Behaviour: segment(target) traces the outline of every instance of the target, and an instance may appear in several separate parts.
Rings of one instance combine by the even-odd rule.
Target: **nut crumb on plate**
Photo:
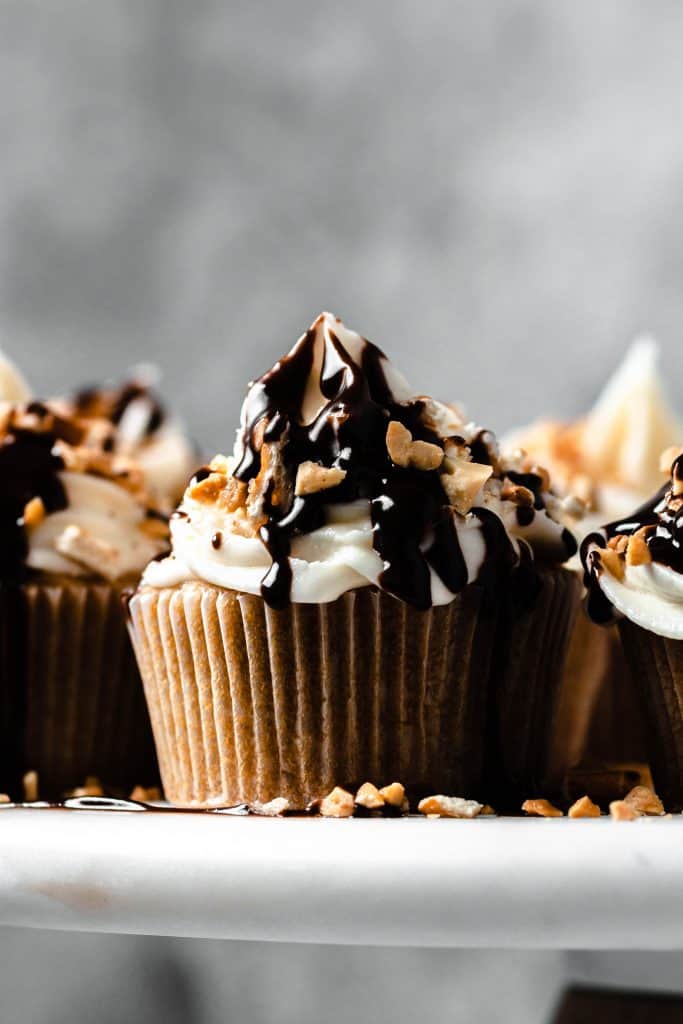
[[[552,804],[547,799],[541,798],[536,799],[529,799],[524,802],[522,806],[522,810],[529,815],[547,818],[555,818],[563,816],[563,812]]]
[[[162,794],[160,788],[155,786],[151,787],[145,787],[138,785],[136,785],[130,794],[130,799],[139,802],[152,802],[162,800]]]
[[[405,788],[400,782],[393,782],[390,784],[379,789],[379,794],[387,805],[400,809],[407,809],[406,805]]]
[[[665,809],[660,799],[654,791],[648,787],[640,785],[634,787],[630,791],[624,798],[624,802],[628,804],[633,810],[642,815],[660,815],[664,813]]]
[[[633,821],[640,817],[640,814],[633,809],[634,808],[623,800],[617,800],[611,802],[609,806],[610,815],[613,820],[620,821]]]
[[[599,818],[601,815],[601,808],[596,804],[586,795],[585,795],[575,801],[568,811],[568,817],[573,818]]]
[[[354,798],[352,794],[340,787],[336,787],[321,801],[320,808],[320,813],[323,817],[346,818],[353,816],[354,806]]]
[[[265,803],[255,802],[249,805],[249,810],[254,814],[262,816],[274,817],[281,816],[289,809],[289,801],[283,797],[279,797]]]
[[[418,805],[418,811],[428,817],[466,818],[471,819],[477,816],[481,813],[483,805],[473,800],[469,800],[459,797],[454,797],[442,795],[433,795],[422,800]]]
[[[22,782],[23,784],[24,800],[29,803],[37,801],[39,792],[38,783],[38,774],[34,769],[24,774]]]
[[[385,804],[385,799],[377,788],[371,782],[365,782],[358,790],[355,797],[355,804],[367,810],[376,810],[382,808]]]

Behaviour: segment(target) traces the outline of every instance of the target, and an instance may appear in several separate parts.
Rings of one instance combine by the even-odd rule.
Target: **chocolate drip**
[[[3,583],[21,581],[26,575],[25,561],[28,554],[28,545],[23,522],[24,509],[30,500],[40,498],[48,514],[67,507],[67,496],[58,474],[64,467],[63,459],[53,451],[55,442],[61,438],[57,429],[41,432],[11,427],[0,442],[0,579]]]
[[[74,395],[73,400],[74,407],[77,413],[84,416],[102,417],[109,420],[116,426],[120,423],[130,405],[135,401],[142,400],[147,406],[148,415],[144,426],[143,437],[149,437],[158,431],[165,421],[166,415],[163,405],[148,385],[141,381],[132,380],[124,383],[118,388],[111,390],[94,386],[83,388]]]
[[[233,475],[245,483],[256,479],[262,466],[262,444],[279,443],[285,470],[294,480],[298,466],[307,461],[344,470],[346,478],[334,488],[294,499],[288,507],[280,507],[266,494],[264,512],[268,519],[259,534],[273,561],[262,583],[262,596],[275,608],[289,603],[291,584],[290,554],[292,537],[315,530],[326,523],[325,506],[333,502],[370,501],[375,547],[385,564],[380,583],[388,592],[418,608],[431,607],[430,565],[450,590],[461,590],[468,579],[454,521],[437,472],[402,468],[392,464],[386,445],[387,426],[392,419],[401,422],[417,440],[440,444],[438,436],[423,422],[424,401],[398,402],[384,374],[385,355],[375,346],[364,340],[356,363],[332,330],[326,332],[318,371],[314,367],[317,331],[315,326],[303,335],[291,353],[251,386],[242,418],[242,455]],[[318,386],[320,395],[314,415],[305,423],[305,399],[308,386]]]
[[[683,456],[678,456],[671,468],[672,482],[663,486],[653,498],[643,504],[630,517],[607,524],[600,532],[589,534],[581,543],[581,558],[584,569],[584,581],[588,591],[587,612],[596,623],[605,624],[614,620],[614,609],[600,587],[599,581],[603,568],[600,557],[600,550],[606,548],[608,540],[618,536],[629,537],[644,528],[648,528],[644,538],[652,561],[683,574],[683,495],[674,494],[677,482],[683,481]]]

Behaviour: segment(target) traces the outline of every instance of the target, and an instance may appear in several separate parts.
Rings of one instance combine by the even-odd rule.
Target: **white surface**
[[[0,923],[52,928],[275,941],[494,948],[683,949],[683,818],[646,820],[617,824],[610,820],[478,819],[470,821],[416,819],[378,820],[273,819],[168,813],[62,811],[15,809],[0,814]]]

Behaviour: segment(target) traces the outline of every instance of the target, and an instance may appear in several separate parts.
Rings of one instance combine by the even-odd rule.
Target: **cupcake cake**
[[[669,466],[669,478],[652,499],[627,516],[588,536],[583,542],[582,553],[589,593],[588,610],[595,623],[608,623],[615,618],[638,692],[642,713],[648,727],[647,736],[652,772],[656,787],[666,805],[681,808],[683,802],[683,449],[670,449],[662,455],[662,466]]]
[[[143,472],[147,490],[158,504],[170,510],[176,505],[183,493],[190,475],[199,461],[194,447],[177,421],[169,417],[154,389],[154,383],[159,374],[154,367],[141,366],[133,376],[118,387],[89,387],[81,389],[65,405],[66,410],[80,418],[93,421],[88,443],[134,460]]]
[[[195,475],[171,520],[172,554],[150,565],[129,605],[132,636],[142,674],[167,799],[180,806],[205,807],[285,799],[298,810],[333,789],[401,779],[411,798],[436,792],[478,795],[494,765],[500,770],[510,747],[498,742],[498,726],[517,728],[523,754],[511,766],[536,759],[552,703],[551,662],[560,657],[579,594],[574,575],[557,567],[576,549],[572,538],[552,513],[562,512],[562,503],[547,492],[547,478],[501,461],[493,435],[467,423],[458,409],[416,394],[378,348],[329,314],[322,314],[288,354],[248,388],[233,456],[220,455]],[[528,698],[525,714],[514,705],[524,678]]]
[[[134,784],[154,781],[156,770],[148,718],[120,599],[122,590],[136,583],[144,566],[167,548],[167,524],[146,493],[140,468],[125,458],[86,445],[90,423],[64,416],[48,404],[35,401],[0,404],[0,514],[2,521],[0,549],[0,790],[20,798],[22,775],[37,771],[41,797],[56,797],[94,774],[111,786],[127,790]]]
[[[658,470],[660,452],[683,438],[683,428],[669,407],[658,370],[658,347],[651,338],[637,339],[587,416],[575,422],[541,421],[508,436],[503,444],[510,448],[521,448],[548,468],[559,493],[577,495],[585,502],[586,514],[572,525],[580,539],[603,524],[627,515],[664,482]],[[566,786],[568,773],[580,763],[592,764],[643,761],[645,754],[638,709],[628,668],[615,629],[598,629],[585,615],[578,616],[567,658],[552,746],[553,750],[547,786],[556,791]],[[571,564],[581,573],[577,559]]]

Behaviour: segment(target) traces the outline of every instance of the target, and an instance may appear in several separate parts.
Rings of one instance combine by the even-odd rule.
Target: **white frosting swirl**
[[[172,553],[166,559],[152,563],[144,573],[142,583],[159,589],[195,579],[224,588],[254,594],[261,594],[262,583],[271,566],[271,556],[258,536],[246,535],[244,516],[239,513],[227,513],[220,503],[196,499],[189,487],[178,513],[171,519]],[[325,506],[325,524],[313,531],[292,536],[289,561],[292,577],[289,598],[295,603],[324,603],[336,600],[342,593],[361,586],[380,585],[386,564],[374,546],[375,534],[368,500],[356,500],[345,504],[331,503]],[[543,510],[535,510],[530,525],[520,526],[515,503],[501,498],[502,479],[492,478],[485,483],[473,503],[500,517],[518,559],[521,541],[529,544],[539,554],[559,563],[567,556],[562,526]],[[453,511],[453,520],[469,583],[477,580],[487,555],[484,525],[475,513],[460,515]],[[476,424],[466,423],[459,409],[421,396],[425,418],[437,436],[446,439],[456,436],[470,443],[481,433]],[[314,352],[301,404],[302,423],[313,424],[329,400],[321,393],[322,344]],[[367,342],[329,314],[322,314],[312,328],[333,337],[360,367]],[[383,358],[382,371],[396,401],[413,402],[418,398],[398,372]],[[431,601],[435,606],[449,603],[455,596],[430,566]],[[238,434],[232,468],[244,455],[243,434]],[[420,550],[426,551],[433,538],[426,536]],[[253,386],[257,398],[264,385],[258,381]],[[245,401],[242,418],[243,430],[248,406]]]
[[[49,514],[38,525],[27,527],[29,549],[26,563],[29,568],[47,573],[79,577],[97,576],[113,582],[131,576],[139,576],[146,564],[166,547],[166,543],[143,532],[141,526],[145,517],[145,509],[131,492],[108,480],[90,474],[64,471],[58,475],[66,493],[68,504],[66,508]]]
[[[622,581],[604,569],[601,573],[599,582],[600,588],[619,614],[627,618],[644,629],[661,636],[683,641],[683,575],[667,566],[654,562],[646,564],[626,566]]]

